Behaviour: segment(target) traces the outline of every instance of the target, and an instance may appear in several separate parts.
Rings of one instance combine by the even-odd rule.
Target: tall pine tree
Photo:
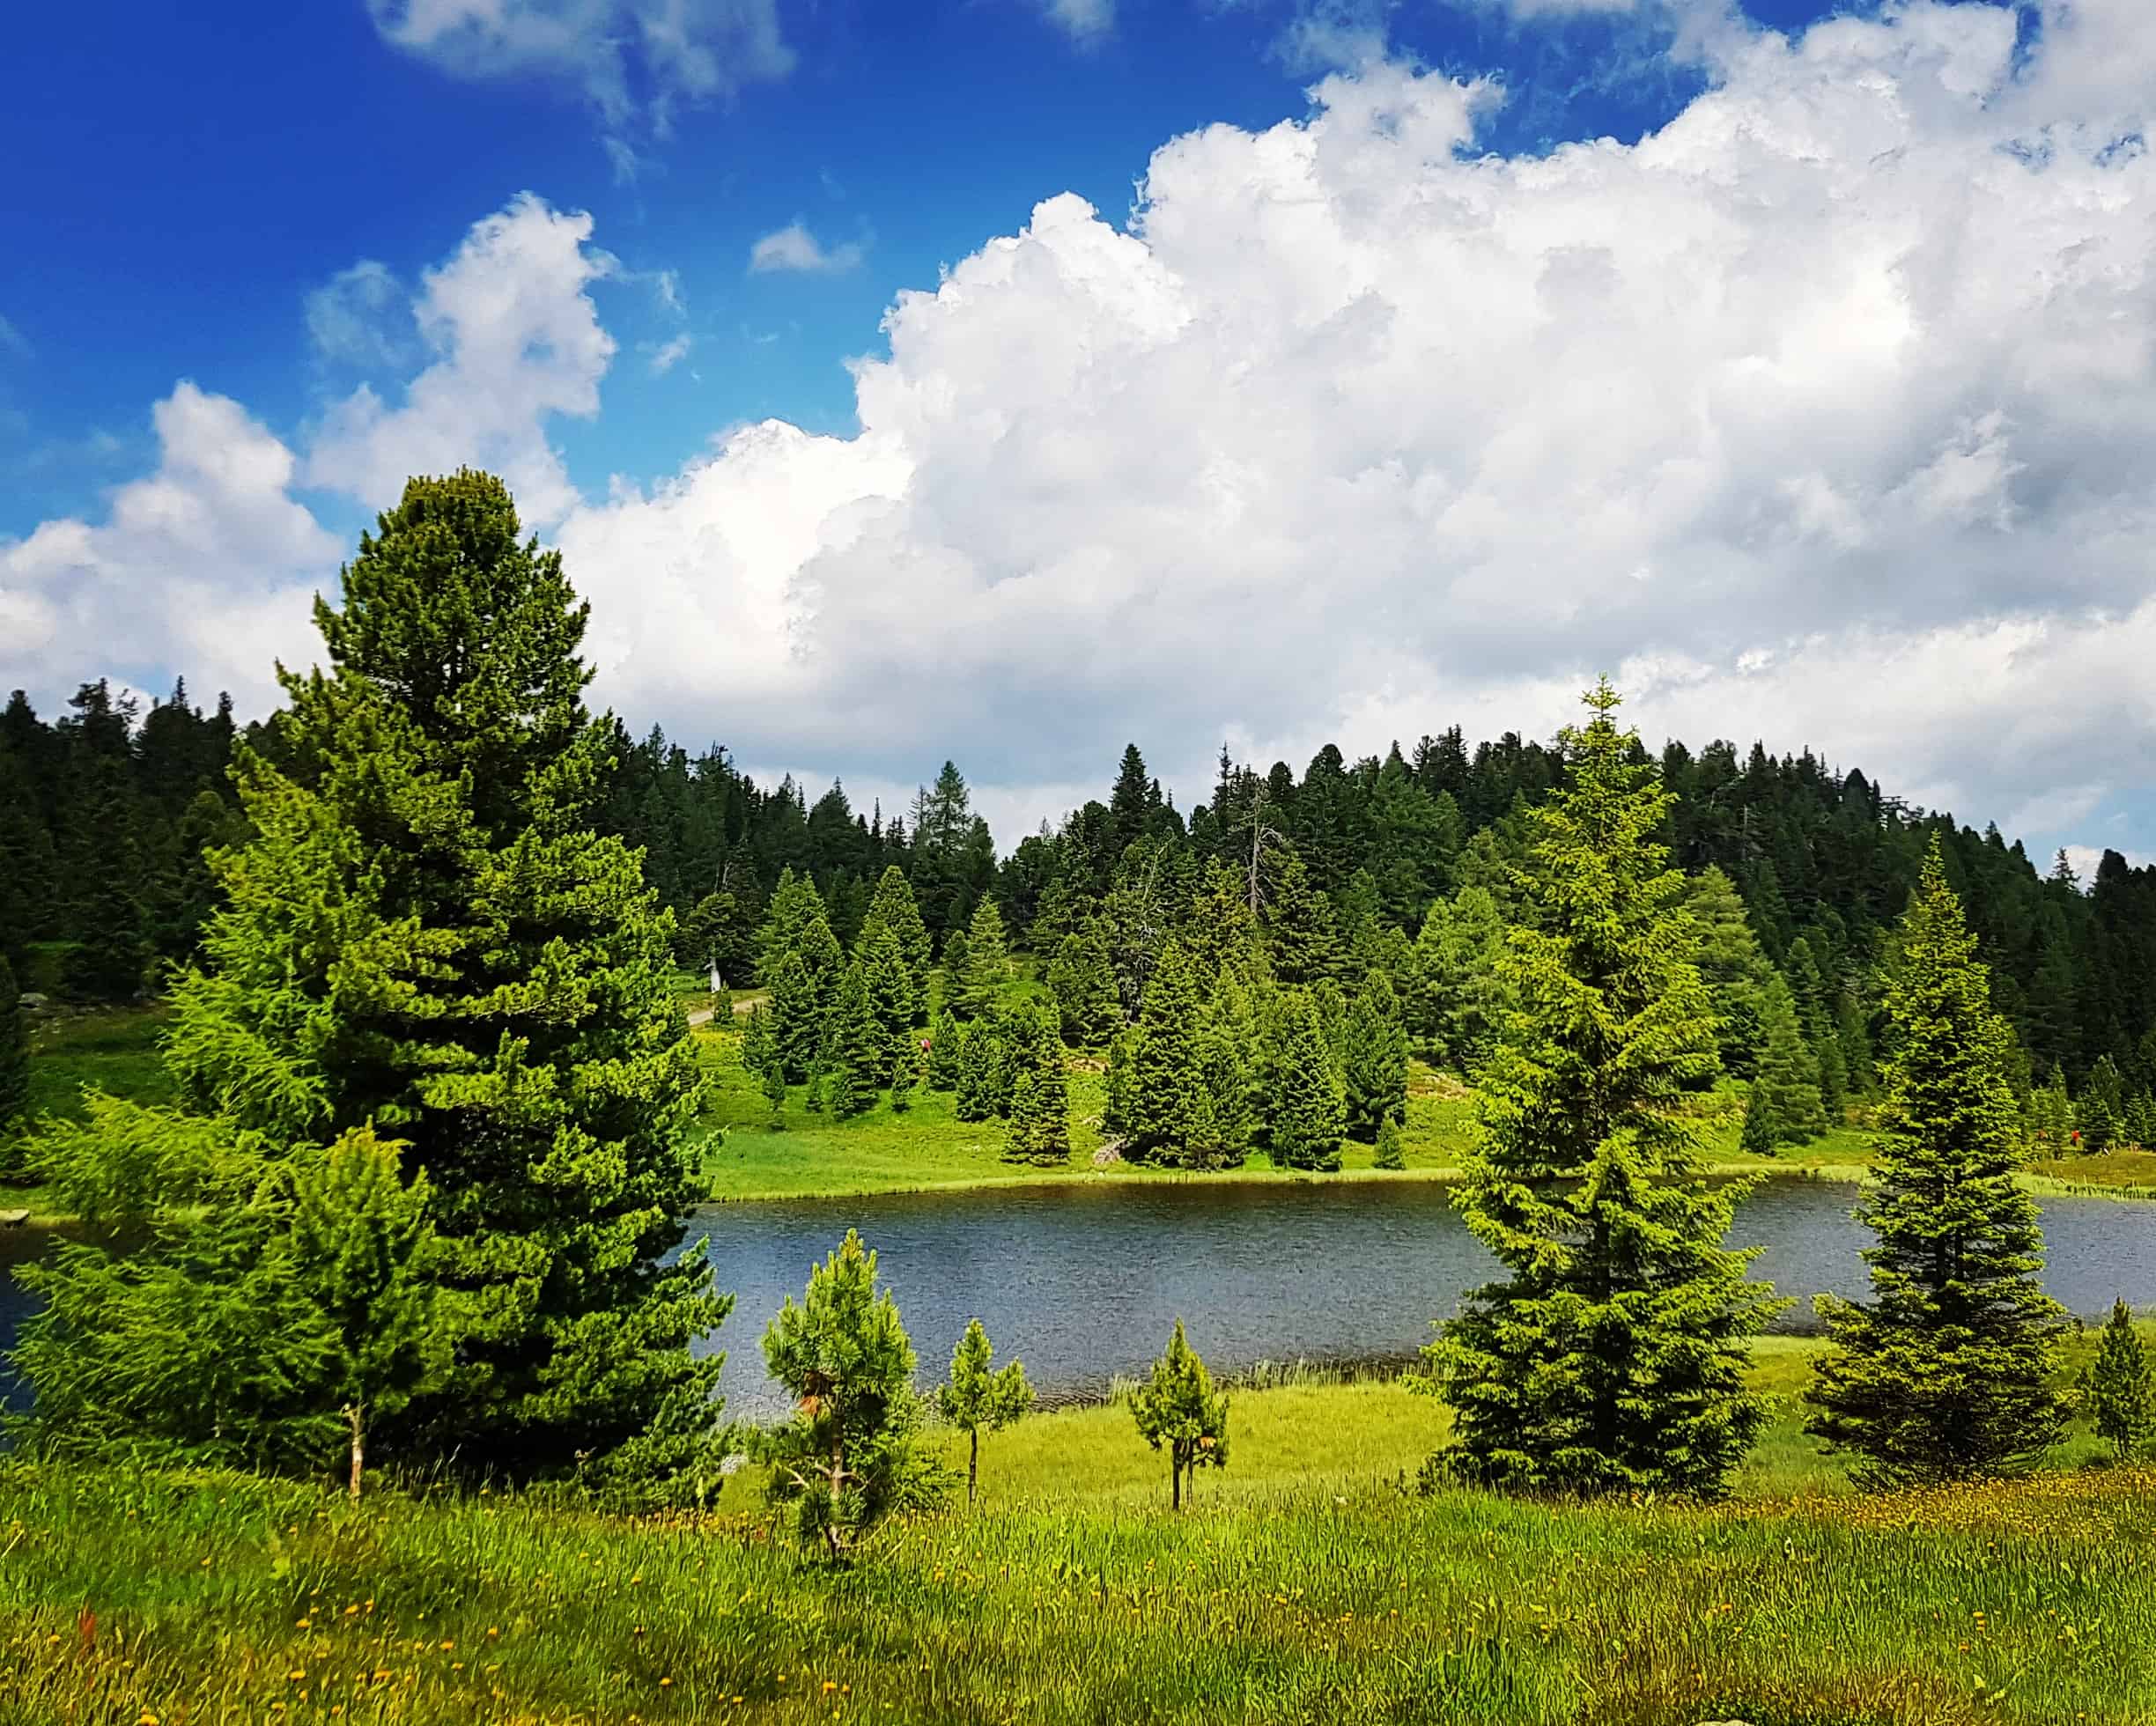
[[[1345,1030],[1341,1073],[1345,1092],[1347,1135],[1361,1143],[1374,1144],[1384,1120],[1404,1123],[1408,1075],[1407,1034],[1400,1020],[1398,998],[1385,972],[1373,970],[1365,979],[1350,1005]]]
[[[507,491],[490,476],[414,480],[342,573],[343,604],[315,603],[330,668],[282,676],[289,705],[275,722],[275,754],[241,749],[238,784],[255,837],[213,859],[228,901],[209,926],[202,965],[179,978],[167,1059],[190,1106],[281,1143],[327,1140],[371,1123],[404,1140],[433,1182],[434,1275],[457,1338],[455,1372],[382,1433],[392,1452],[434,1460],[455,1452],[498,1470],[629,1481],[699,1471],[712,1459],[715,1362],[689,1350],[726,1312],[698,1252],[671,1260],[699,1188],[690,1134],[701,1092],[697,1061],[671,988],[671,925],[621,840],[594,836],[617,728],[584,708],[586,618],[557,554],[524,540]]]
[[[1310,990],[1286,990],[1276,1021],[1279,1042],[1277,1088],[1272,1099],[1270,1143],[1272,1159],[1280,1167],[1305,1170],[1336,1170],[1340,1165],[1340,1143],[1348,1124],[1340,1080]]]
[[[1656,837],[1672,800],[1613,717],[1620,699],[1606,681],[1586,697],[1591,722],[1562,734],[1570,780],[1527,815],[1532,866],[1524,882],[1532,923],[1515,931],[1506,968],[1517,1007],[1481,1078],[1472,1151],[1454,1203],[1508,1274],[1474,1292],[1428,1352],[1430,1388],[1451,1404],[1457,1420],[1447,1463],[1464,1479],[1513,1488],[1596,1492],[1643,1488],[1718,1495],[1765,1420],[1764,1402],[1745,1387],[1746,1342],[1766,1321],[1768,1292],[1744,1280],[1750,1253],[1722,1248],[1740,1188],[1707,1186],[1697,1126],[1681,1108],[1683,1090],[1711,1076],[1717,1066],[1712,1012],[1695,963],[1699,936],[1680,907],[1685,888]]]
[[[1989,975],[1946,875],[1936,837],[1901,928],[1899,963],[1886,1001],[1893,1036],[1878,1123],[1881,1147],[1857,1214],[1877,1235],[1865,1252],[1873,1297],[1868,1304],[1822,1296],[1817,1303],[1835,1341],[1805,1397],[1817,1412],[1808,1429],[1855,1458],[1854,1477],[1872,1486],[1956,1479],[2012,1471],[2032,1464],[2058,1435],[2064,1408],[2049,1387],[2063,1314],[2042,1289],[2042,1238],[2035,1204],[2016,1182],[2023,1145],[2007,1075],[2012,1033],[1991,1006]]]

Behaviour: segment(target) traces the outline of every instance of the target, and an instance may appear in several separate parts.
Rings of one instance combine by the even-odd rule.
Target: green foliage
[[[912,1029],[921,1017],[921,1002],[912,973],[897,936],[883,924],[873,921],[866,926],[857,945],[855,963],[862,968],[870,1011],[890,1046],[890,1059],[894,1066],[912,1048]]]
[[[1071,1152],[1068,1086],[1055,1009],[1045,1003],[1030,1003],[1016,1008],[1008,1020],[1008,1057],[1012,1085],[1009,1128],[1006,1154],[1010,1159],[1044,1166],[1067,1163]]]
[[[4,955],[0,955],[0,1146],[10,1142],[28,1109],[31,1094],[27,1018],[21,1006],[14,973]],[[6,1170],[10,1159],[0,1152],[0,1173]]]
[[[678,963],[700,973],[716,970],[724,983],[747,978],[753,963],[757,940],[745,908],[735,893],[723,890],[705,896],[683,921],[674,946]]]
[[[938,1411],[945,1423],[968,1435],[967,1504],[976,1502],[980,1435],[985,1431],[994,1433],[1013,1425],[1030,1410],[1035,1398],[1022,1362],[1015,1360],[999,1370],[993,1368],[993,1346],[978,1317],[971,1319],[954,1351],[949,1382],[938,1389]]]
[[[1336,975],[1342,960],[1341,944],[1333,905],[1313,884],[1304,861],[1291,847],[1263,854],[1259,931],[1273,975],[1286,985],[1309,985]]]
[[[1104,1048],[1123,1023],[1120,1002],[1105,943],[1096,924],[1089,924],[1084,933],[1064,936],[1044,978],[1059,1010],[1061,1037],[1074,1049]]]
[[[1132,1088],[1132,1051],[1136,1041],[1135,1028],[1125,1031],[1111,1041],[1105,1063],[1102,1130],[1105,1137],[1126,1141],[1131,1131],[1133,1095]]]
[[[1742,899],[1726,873],[1711,865],[1687,882],[1682,899],[1699,931],[1697,966],[1717,1017],[1717,1035],[1721,1066],[1735,1077],[1753,1077],[1762,1049],[1765,994],[1774,973],[1755,937]]]
[[[769,979],[768,1017],[769,1058],[790,1083],[805,1082],[824,1041],[826,1014],[822,996],[798,953],[780,952],[766,968]]]
[[[1178,1318],[1166,1353],[1154,1362],[1147,1380],[1133,1395],[1131,1405],[1138,1432],[1154,1450],[1168,1448],[1171,1466],[1171,1508],[1182,1508],[1185,1480],[1200,1465],[1225,1469],[1228,1460],[1228,1398],[1217,1391],[1201,1359],[1187,1344],[1183,1320]]]
[[[1446,1465],[1465,1480],[1526,1490],[1723,1492],[1762,1425],[1766,1407],[1743,1383],[1746,1342],[1766,1322],[1767,1292],[1744,1280],[1751,1254],[1721,1248],[1743,1185],[1706,1186],[1695,1120],[1680,1108],[1682,1093],[1717,1068],[1712,1013],[1695,961],[1698,934],[1680,904],[1686,888],[1656,838],[1671,801],[1613,718],[1619,698],[1606,682],[1586,697],[1591,723],[1562,734],[1570,781],[1527,817],[1532,868],[1521,881],[1531,924],[1514,932],[1506,969],[1516,1007],[1481,1078],[1473,1141],[1454,1202],[1508,1275],[1473,1292],[1427,1352],[1430,1388],[1455,1411]]]
[[[1873,1299],[1868,1305],[1822,1296],[1816,1304],[1835,1342],[1807,1397],[1816,1413],[1809,1429],[1856,1458],[1853,1474],[1866,1486],[1960,1479],[2027,1467],[2058,1435],[2064,1410],[2049,1386],[2062,1314],[2040,1287],[2042,1242],[2036,1206],[2016,1183],[2021,1142],[2007,1072],[2012,1034],[1990,1005],[1989,977],[1934,845],[1901,928],[1899,963],[1886,1003],[1894,1035],[1878,1120],[1880,1149],[1857,1213],[1878,1237],[1865,1251]]]
[[[1380,1125],[1376,1141],[1373,1167],[1388,1170],[1399,1170],[1405,1169],[1404,1144],[1400,1125],[1388,1117]]]
[[[1006,1029],[1000,1015],[976,1019],[963,1028],[955,1095],[955,1117],[963,1122],[981,1122],[1007,1115],[1015,1076],[1010,1069]]]
[[[1186,1168],[1218,1167],[1226,1155],[1207,1082],[1200,1044],[1201,1006],[1193,974],[1179,947],[1171,943],[1164,951],[1144,991],[1129,1046],[1118,1121],[1126,1140],[1126,1154],[1140,1160]]]
[[[1348,1122],[1339,1074],[1323,1033],[1311,990],[1292,988],[1283,992],[1275,1032],[1279,1044],[1277,1082],[1272,1099],[1270,1142],[1272,1157],[1276,1166],[1309,1170],[1335,1170],[1340,1166],[1340,1143]]]
[[[758,976],[766,985],[775,987],[778,964],[788,954],[799,960],[810,985],[818,1014],[828,1004],[845,964],[845,955],[831,926],[827,909],[812,877],[788,868],[783,870],[769,900],[757,939]]]
[[[1800,1028],[1790,986],[1775,974],[1761,994],[1758,1019],[1761,1040],[1740,1137],[1740,1148],[1751,1154],[1773,1156],[1782,1146],[1806,1144],[1823,1134],[1827,1125],[1821,1104],[1817,1065]]]
[[[956,1091],[961,1075],[964,1029],[949,1012],[940,1012],[934,1017],[929,1029],[930,1045],[926,1076],[927,1088],[940,1092]]]
[[[1222,968],[1205,1010],[1198,1044],[1204,1081],[1223,1159],[1230,1164],[1242,1159],[1252,1143],[1263,1100],[1260,1087],[1266,1027],[1259,1002],[1237,965]]]
[[[840,1565],[850,1560],[864,1538],[889,1514],[933,1506],[949,1485],[941,1471],[919,1446],[922,1409],[911,1383],[916,1359],[891,1294],[876,1289],[876,1257],[850,1228],[841,1245],[812,1272],[801,1305],[789,1297],[764,1331],[763,1351],[769,1374],[796,1399],[793,1418],[764,1436],[761,1452],[772,1465],[772,1494],[794,1506],[794,1529],[804,1545]]]
[[[2156,1431],[2156,1387],[2143,1344],[2136,1331],[2130,1309],[2123,1299],[2116,1300],[2100,1339],[2097,1356],[2081,1380],[2083,1405],[2094,1432],[2113,1444],[2117,1459],[2123,1464]]]
[[[1837,1029],[1831,991],[1821,973],[1810,939],[1800,935],[1791,945],[1787,957],[1786,974],[1805,1049],[1815,1061],[1824,1128],[1841,1124],[1850,1085],[1847,1059]]]
[[[226,898],[175,987],[167,1061],[206,1142],[255,1135],[273,1162],[372,1125],[405,1142],[433,1182],[432,1277],[457,1338],[458,1371],[378,1433],[391,1457],[433,1464],[454,1454],[495,1469],[663,1486],[712,1459],[715,1362],[690,1358],[690,1341],[724,1317],[700,1257],[668,1263],[700,1184],[686,1141],[701,1083],[672,985],[672,926],[620,839],[594,836],[616,730],[583,708],[585,608],[575,601],[557,557],[526,542],[499,482],[462,473],[411,483],[342,574],[342,608],[316,604],[330,668],[283,677],[287,703],[265,748],[240,747],[237,773],[251,837],[210,859]],[[217,1205],[215,1221],[147,1261],[138,1277],[255,1285],[279,1251],[246,1235],[271,1230],[269,1199]],[[113,1271],[105,1287],[136,1292],[137,1272]]]
[[[890,1034],[878,1021],[870,999],[866,963],[857,957],[842,976],[826,1024],[826,1037],[820,1066],[825,1082],[822,1101],[838,1119],[852,1118],[873,1106],[889,1078],[892,1064]]]
[[[1436,1060],[1465,1074],[1474,1073],[1494,1045],[1506,1005],[1503,985],[1506,933],[1497,901],[1487,888],[1469,885],[1451,899],[1437,899],[1430,904],[1407,963],[1411,985],[1407,1009],[1414,1033],[1430,1049]]]
[[[868,908],[862,932],[865,938],[876,930],[887,930],[896,941],[912,980],[918,1016],[914,1022],[922,1022],[926,1016],[933,962],[933,945],[910,882],[896,863],[885,867]]]
[[[408,1186],[398,1178],[398,1146],[378,1141],[370,1128],[350,1130],[326,1150],[286,1165],[292,1186],[292,1236],[296,1272],[329,1326],[331,1342],[324,1393],[347,1422],[351,1435],[349,1491],[355,1500],[361,1495],[365,1422],[401,1412],[416,1395],[438,1386],[449,1370],[453,1338],[439,1322],[436,1287],[427,1275],[434,1241],[427,1213],[432,1193],[423,1170]]]
[[[1404,1122],[1408,1071],[1407,1040],[1394,989],[1384,971],[1373,970],[1356,992],[1347,1017],[1341,1071],[1347,1114],[1346,1134],[1362,1143],[1374,1143],[1384,1121]]]
[[[994,1010],[1009,970],[1008,953],[1000,911],[993,901],[986,900],[974,911],[964,950],[965,966],[959,977],[958,992],[953,1008],[963,1019],[978,1019]],[[947,975],[951,974],[947,960]]]

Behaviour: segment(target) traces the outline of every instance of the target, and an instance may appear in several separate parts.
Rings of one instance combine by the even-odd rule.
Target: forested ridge
[[[1207,802],[1179,811],[1132,745],[1107,792],[1001,855],[952,763],[903,811],[856,808],[839,782],[813,799],[793,778],[759,786],[716,746],[693,756],[655,727],[639,741],[614,720],[617,766],[603,804],[607,829],[643,850],[646,877],[676,917],[683,962],[752,981],[760,923],[783,871],[814,879],[839,943],[852,948],[886,868],[904,874],[937,954],[985,899],[994,900],[1015,945],[1050,957],[1065,936],[1097,928],[1130,1010],[1168,933],[1196,916],[1213,868],[1237,873],[1288,980],[1355,979],[1382,945],[1415,939],[1435,904],[1479,887],[1505,912],[1523,809],[1542,800],[1563,771],[1554,749],[1513,734],[1471,746],[1456,727],[1358,761],[1327,745],[1297,774],[1283,761],[1262,774],[1223,755]],[[1889,938],[1934,832],[2035,1085],[2060,1074],[2078,1095],[2091,1084],[2130,1098],[2156,1086],[2156,873],[2107,851],[2092,882],[2077,882],[2062,856],[2045,872],[1992,825],[1979,832],[1891,796],[1860,771],[1837,771],[1811,751],[1779,756],[1718,741],[1695,751],[1672,741],[1658,763],[1676,800],[1665,837],[1687,874],[1718,869],[1737,889],[1749,933],[1818,1032],[1836,1023],[1857,1081]],[[204,709],[181,685],[146,709],[100,679],[48,720],[18,690],[0,717],[0,948],[25,991],[85,1000],[130,996],[193,950],[214,894],[202,851],[247,831],[225,771],[238,734],[276,759],[275,729],[235,724],[228,698]],[[1695,907],[1713,933],[1712,895]]]

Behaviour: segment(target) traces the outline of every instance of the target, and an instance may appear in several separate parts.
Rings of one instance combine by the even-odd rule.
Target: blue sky
[[[2148,116],[2156,28],[2139,0],[1824,7],[1807,0],[331,0],[27,11],[10,26],[19,76],[0,120],[0,675],[50,701],[85,675],[229,683],[259,704],[270,653],[305,654],[304,602],[402,470],[464,458],[504,470],[591,596],[606,698],[762,765],[901,790],[950,752],[971,763],[1007,834],[1091,790],[1129,735],[1194,793],[1219,742],[1299,760],[1328,737],[1361,750],[1448,723],[1547,734],[1596,670],[1628,677],[1643,730],[1814,746],[1912,794],[2049,844],[2156,849],[2156,727],[2138,690],[2139,631],[2156,633],[2141,527],[2152,521]]]

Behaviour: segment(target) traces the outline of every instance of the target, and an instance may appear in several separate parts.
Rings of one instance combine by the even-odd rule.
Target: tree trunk
[[[978,1447],[978,1431],[977,1427],[971,1433],[971,1444],[968,1477],[968,1501],[970,1509],[974,1504],[976,1500]]]
[[[356,1402],[345,1405],[343,1411],[350,1426],[351,1442],[349,1496],[356,1503],[361,1498],[365,1449],[364,1431],[364,1411],[360,1405]]]
[[[1171,1441],[1170,1455],[1171,1460],[1171,1509],[1179,1512],[1181,1506],[1181,1490],[1184,1463],[1180,1441]]]

